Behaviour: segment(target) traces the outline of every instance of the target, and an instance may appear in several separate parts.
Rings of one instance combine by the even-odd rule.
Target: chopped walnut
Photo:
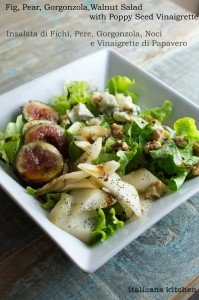
[[[199,174],[199,163],[196,163],[192,168],[192,170],[191,171],[194,176],[198,176]]]
[[[161,143],[159,141],[155,141],[155,140],[151,142],[147,142],[144,148],[145,153],[149,153],[150,150],[156,150],[162,147]]]
[[[121,139],[123,138],[123,127],[122,125],[118,125],[114,123],[115,124],[113,124],[109,127],[111,127],[111,133],[113,137]]]
[[[148,115],[143,118],[148,122],[153,122],[159,124],[161,123],[156,119],[150,115]]]
[[[195,156],[199,156],[199,141],[193,143],[193,148],[194,154]]]
[[[153,136],[154,140],[155,140],[161,143],[161,145],[164,141],[164,140],[169,138],[170,137],[170,133],[166,130],[163,128],[158,128],[153,131]]]
[[[187,146],[188,142],[184,137],[185,136],[176,136],[178,135],[174,136],[173,140],[174,140],[177,146],[181,148],[185,148]]]
[[[130,150],[130,149],[126,142],[122,140],[120,140],[118,141],[112,145],[112,148],[117,151],[120,150],[126,151]]]
[[[102,102],[103,98],[101,94],[97,93],[93,96],[92,100],[92,104],[95,106],[100,106],[100,102]]]
[[[160,180],[157,181],[151,184],[150,185],[145,195],[146,199],[155,199],[160,198],[163,193],[164,193],[163,184]]]

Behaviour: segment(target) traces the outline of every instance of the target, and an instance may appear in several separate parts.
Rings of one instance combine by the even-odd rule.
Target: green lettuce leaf
[[[107,139],[103,148],[101,152],[96,161],[96,164],[99,164],[112,160],[118,161],[120,165],[116,172],[121,176],[125,174],[126,167],[133,158],[135,155],[137,151],[137,144],[135,143],[131,143],[131,149],[127,151],[119,150],[116,153],[113,146],[117,141],[117,139],[111,136]]]
[[[0,141],[3,140],[4,140],[5,136],[6,135],[2,132],[0,132]]]
[[[70,104],[73,106],[79,103],[86,103],[90,101],[92,97],[92,91],[91,87],[88,82],[84,81],[73,81],[66,85],[69,95],[68,96]]]
[[[120,163],[120,167],[115,171],[121,176],[123,176],[126,172],[126,168],[127,166],[134,157],[137,152],[137,148],[135,147],[133,150],[129,151],[125,151],[119,150],[116,154],[119,158],[118,162]]]
[[[106,141],[104,147],[103,146],[103,151],[107,153],[112,153],[113,151],[113,145],[116,143],[117,139],[112,136],[110,136]]]
[[[168,100],[165,100],[163,106],[161,107],[155,107],[148,110],[143,111],[142,113],[142,117],[144,118],[148,115],[150,115],[154,118],[160,121],[161,122],[167,117],[171,114],[172,110],[172,102]]]
[[[54,101],[50,103],[53,108],[61,115],[65,115],[67,110],[71,109],[73,106],[81,102],[89,105],[90,99],[91,101],[92,93],[91,86],[87,83],[89,82],[81,81],[71,81],[70,83],[66,85],[67,91],[67,92],[63,91],[62,95],[54,97]],[[93,106],[93,110],[95,109]]]
[[[126,96],[131,96],[132,100],[135,103],[137,101],[137,97],[133,92],[129,90],[130,87],[135,84],[135,80],[133,79],[131,79],[125,76],[114,76],[109,79],[106,85],[106,87],[109,91],[110,94],[116,95],[117,93],[121,93],[125,95]]]
[[[172,159],[175,165],[180,166],[182,165],[183,161],[181,155],[181,154],[178,148],[173,140],[167,140],[162,146],[162,147],[156,150],[151,150],[150,153],[151,157],[155,159],[164,159],[170,157],[172,157]]]
[[[136,123],[137,129],[134,131],[135,126],[132,127],[131,133],[131,137],[125,139],[128,145],[131,149],[132,150],[136,149],[136,151],[135,155],[131,161],[128,164],[126,168],[126,173],[132,172],[133,171],[141,167],[148,168],[150,162],[150,158],[145,154],[144,148],[147,142],[152,140],[153,138],[153,124],[150,123],[142,129],[139,128]]]
[[[0,148],[0,158],[4,160],[7,163],[12,163],[15,155],[17,151],[20,147],[22,142],[21,140],[22,130],[25,123],[25,122],[22,115],[19,115],[16,120],[16,122],[9,122],[7,125],[4,133],[1,133]]]
[[[27,185],[26,190],[29,195],[35,196],[37,191],[37,189],[35,189],[29,186],[28,187]]]
[[[74,163],[84,152],[84,151],[75,145],[74,140],[71,140],[70,144],[69,145],[69,149],[70,163]]]
[[[69,103],[67,94],[65,91],[62,95],[54,97],[54,101],[50,103],[53,108],[57,111],[59,115],[65,115],[67,110],[69,110],[71,107],[70,103]]]
[[[184,118],[179,119],[175,121],[174,126],[174,130],[176,131],[177,135],[181,136],[181,135],[185,137],[185,139],[192,140],[199,140],[199,131],[198,131],[196,126],[195,121],[194,119],[188,117],[184,117]]]
[[[167,140],[160,149],[150,151],[150,154],[153,159],[149,168],[155,175],[167,185],[171,191],[175,191],[179,189],[182,185],[186,179],[191,169],[194,164],[199,162],[199,157],[193,156],[192,145],[190,148],[190,142],[185,149],[179,149],[173,140]]]
[[[40,202],[41,207],[45,209],[50,211],[60,199],[62,194],[60,193],[49,193],[47,194],[42,196],[38,199]],[[35,189],[29,186],[27,186],[26,189],[27,193],[32,196],[35,197],[36,195],[37,189]]]
[[[181,187],[185,180],[187,176],[188,172],[187,171],[183,171],[179,173],[177,174],[179,175],[173,176],[169,179],[168,186],[171,191],[176,191]]]
[[[19,134],[14,134],[10,137],[6,138],[5,139],[2,144],[3,151],[2,153],[6,154],[5,158],[3,155],[2,157],[7,163],[11,163],[12,164],[16,153],[19,148],[21,145],[21,135]],[[0,153],[1,151],[1,143],[0,145]]]
[[[106,153],[103,151],[102,150],[95,162],[96,165],[101,164],[105,162],[107,162],[113,160],[118,161],[119,159],[119,157],[114,153]]]
[[[190,167],[199,162],[199,157],[194,155],[193,145],[193,141],[191,140],[190,140],[185,148],[183,148],[179,149],[179,150],[184,161],[184,162],[187,166],[187,167],[191,166]]]
[[[5,144],[4,140],[1,140],[0,143],[0,159],[4,160],[6,163],[9,163],[9,160],[6,153]]]
[[[107,239],[108,238],[107,231],[106,219],[105,214],[103,210],[99,208],[98,210],[97,208],[98,220],[98,221],[95,229],[93,230],[92,235],[92,243],[95,243],[100,240],[103,241]]]
[[[5,132],[5,138],[10,137],[15,134],[21,134],[22,132],[23,127],[25,123],[24,119],[22,115],[19,115],[16,120],[16,122],[9,122],[6,127]]]
[[[106,128],[109,128],[111,124],[115,123],[114,122],[113,118],[109,117],[108,116],[103,114],[103,115],[100,116],[101,121],[100,125]]]
[[[45,209],[50,211],[60,199],[61,197],[61,193],[49,193],[41,197],[41,207]]]
[[[88,102],[86,103],[85,104],[87,108],[94,116],[94,117],[98,117],[100,113],[100,111],[98,107],[93,105],[90,101],[86,101]]]
[[[118,209],[116,204],[115,208],[112,206],[111,208],[101,209],[97,209],[98,219],[98,221],[95,229],[93,230],[92,235],[92,244],[93,244],[99,241],[104,241],[114,234],[115,230],[124,226],[124,221],[119,219],[120,215],[122,220],[123,216],[123,211],[122,209]],[[115,214],[117,213],[118,215]]]

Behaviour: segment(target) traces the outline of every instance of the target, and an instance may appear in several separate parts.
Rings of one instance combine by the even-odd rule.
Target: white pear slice
[[[96,225],[97,219],[97,211],[82,211],[79,209],[77,209],[76,202],[71,195],[67,194],[63,194],[60,200],[55,206],[50,213],[48,217],[51,222],[60,228],[76,237],[77,238],[86,243],[90,242],[92,237],[91,234],[94,229]]]
[[[95,181],[89,178],[90,179],[83,179],[79,181],[72,183],[70,183],[65,186],[61,189],[59,189],[59,192],[66,192],[71,190],[80,189],[94,189],[99,187],[99,184]]]
[[[152,184],[157,182],[158,180],[159,182],[161,181],[148,170],[144,168],[142,168],[123,176],[121,179],[133,185],[139,193],[144,193],[148,190],[151,185]],[[167,187],[162,182],[162,191],[163,193],[167,191]]]
[[[61,186],[59,184],[59,188],[57,187],[49,187],[48,185],[48,188],[44,186],[36,192],[36,196],[38,196],[38,197],[44,194],[51,192],[66,192],[70,190],[79,189],[91,189],[98,188],[99,186],[99,184],[91,178],[88,179],[84,179],[74,182],[76,181],[72,182],[69,181],[65,183],[65,184]],[[88,177],[88,174],[87,175]]]
[[[60,177],[56,178],[50,182],[46,184],[37,191],[36,196],[40,196],[44,194],[48,193],[52,191],[57,191],[64,190],[68,185],[76,182],[86,178],[88,175],[86,172],[82,171],[75,171],[77,172],[73,172],[62,175]]]
[[[102,147],[102,138],[98,138],[95,142],[88,147],[88,146],[89,145],[85,146],[85,153],[82,154],[75,162],[72,167],[73,170],[76,170],[78,165],[78,164],[83,163],[91,163],[97,159],[101,151]]]
[[[122,179],[117,177],[119,176],[114,176],[115,172],[110,176],[103,176],[104,172],[99,176],[99,166],[95,166],[87,163],[83,163],[78,165],[79,169],[80,169],[95,177],[96,181],[103,187],[107,188],[111,193],[114,197],[116,197],[126,213],[127,217],[129,218],[133,215],[133,211],[137,216],[141,216],[141,209],[138,192],[137,191],[134,187],[134,186],[128,183],[121,180]],[[102,166],[103,168],[103,163]]]
[[[118,162],[114,161],[110,161],[103,163],[99,165],[87,164],[87,173],[89,170],[89,175],[91,175],[95,178],[96,177],[105,180],[109,176],[113,174],[116,174],[115,171],[116,170],[119,168],[120,164]],[[78,167],[79,169],[79,164]]]
[[[120,163],[113,160],[111,161],[109,161],[102,164],[108,174],[111,175],[120,167]]]
[[[90,147],[91,144],[87,141],[76,141],[74,142],[76,146],[85,151],[88,151]]]
[[[104,208],[115,203],[116,201],[116,199],[111,195],[102,190],[98,189],[94,188],[96,189],[86,189],[74,190],[71,192],[71,196],[80,204],[80,210],[94,210],[98,208]]]

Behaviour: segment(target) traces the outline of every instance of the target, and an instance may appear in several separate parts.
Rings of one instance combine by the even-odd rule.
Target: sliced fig
[[[52,145],[45,142],[35,141],[22,146],[22,148],[16,153],[13,166],[15,171],[19,178],[24,184],[29,185],[33,187],[40,187],[62,174],[63,168],[63,158],[61,154],[57,149],[57,148]]]
[[[27,130],[24,136],[24,142],[25,144],[30,143],[30,142],[39,140],[42,141],[49,143],[55,146],[61,153],[64,157],[67,157],[68,151],[68,142],[66,136],[66,134],[64,128],[63,128],[57,124],[51,123],[41,123],[43,124],[38,124],[33,126]]]
[[[54,122],[47,120],[31,120],[33,121],[29,121],[24,124],[22,134],[24,135],[28,129],[29,129],[35,125],[46,123],[51,124],[55,123]]]
[[[55,122],[58,122],[59,118],[59,116],[55,109],[52,107],[44,103],[37,101],[28,101],[23,107],[23,114],[24,118],[28,121],[37,120],[47,120]]]

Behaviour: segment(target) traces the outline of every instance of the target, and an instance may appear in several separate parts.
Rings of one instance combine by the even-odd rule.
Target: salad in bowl
[[[73,81],[66,84],[66,88],[62,95],[55,97],[54,101],[47,104],[36,100],[31,100],[23,105],[21,113],[14,122],[8,123],[4,132],[0,132],[0,158],[6,163],[11,165],[21,184],[25,187],[27,192],[37,198],[43,208],[49,211],[48,218],[52,223],[90,245],[107,239],[114,234],[117,229],[123,227],[128,219],[141,218],[144,210],[148,209],[151,203],[159,198],[165,193],[177,191],[185,181],[199,175],[199,132],[196,127],[194,118],[186,117],[177,119],[172,127],[166,125],[165,120],[172,112],[172,102],[166,99],[161,106],[143,110],[139,107],[139,100],[132,89],[136,84],[134,79],[120,75],[109,78],[103,90],[95,88],[89,83],[85,81]]]

